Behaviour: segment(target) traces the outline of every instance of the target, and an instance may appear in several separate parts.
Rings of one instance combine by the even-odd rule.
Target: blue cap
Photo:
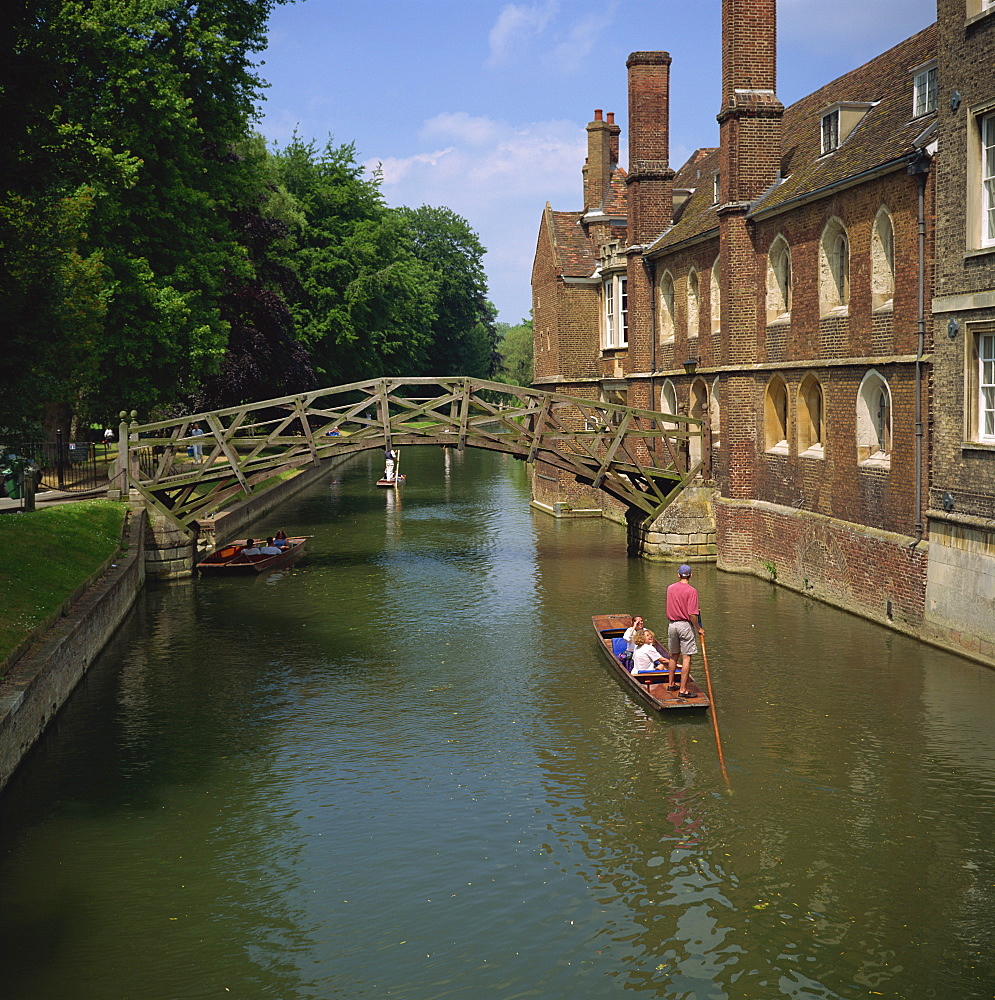
[[[692,575],[691,567],[687,564],[683,564],[679,567],[678,572],[679,576],[683,577],[687,576],[688,577]]]

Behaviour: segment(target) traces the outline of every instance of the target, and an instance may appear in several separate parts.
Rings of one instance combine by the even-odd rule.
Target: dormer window
[[[937,67],[935,62],[918,68],[914,72],[914,98],[913,117],[919,117],[936,110],[937,106]]]
[[[713,176],[713,204],[718,204],[720,197],[720,176],[717,171]]]
[[[838,148],[839,144],[839,109],[837,108],[822,117],[822,153],[826,154]]]
[[[824,110],[821,117],[821,146],[822,156],[830,153],[841,146],[856,128],[866,113],[875,106],[875,102],[840,102]]]

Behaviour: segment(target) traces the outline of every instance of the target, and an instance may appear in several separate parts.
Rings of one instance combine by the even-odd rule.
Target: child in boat
[[[633,664],[631,672],[635,674],[662,671],[668,670],[670,661],[655,646],[655,635],[649,628],[636,631],[632,639],[637,643],[633,656]]]

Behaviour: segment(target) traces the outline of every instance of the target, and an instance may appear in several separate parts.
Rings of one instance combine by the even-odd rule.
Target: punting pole
[[[699,637],[701,644],[704,667],[710,705],[710,711],[716,743],[719,761],[722,773],[727,789],[731,789],[730,780],[726,769],[722,747],[716,706],[712,686],[705,642],[704,635],[700,633]]]

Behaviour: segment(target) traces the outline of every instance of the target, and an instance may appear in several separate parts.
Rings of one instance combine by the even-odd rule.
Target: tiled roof
[[[551,230],[555,257],[559,273],[566,277],[589,277],[594,271],[597,265],[597,257],[596,250],[581,223],[582,212],[559,212],[550,210]]]
[[[713,175],[718,169],[720,151],[716,148],[703,148],[696,151],[675,174],[674,189],[694,190],[687,202],[681,207],[674,225],[668,232],[653,244],[653,251],[671,246],[718,227],[718,219],[713,202]]]
[[[620,167],[616,167],[612,173],[608,192],[602,206],[603,211],[610,216],[624,216],[626,212],[626,171]]]
[[[768,210],[893,161],[914,150],[914,141],[936,120],[935,112],[913,119],[913,69],[935,58],[937,50],[936,25],[932,25],[857,69],[837,79],[787,108],[783,116],[781,169],[786,178],[763,195],[753,206],[754,213]],[[713,149],[700,149],[676,172],[674,188],[696,188],[671,229],[652,246],[658,251],[718,228],[718,217],[712,201],[711,175],[718,167],[718,151]],[[821,155],[821,113],[836,103],[874,103],[851,133],[833,153]]]
[[[782,173],[787,179],[760,199],[754,207],[755,211],[765,210],[892,161],[914,150],[914,141],[936,118],[935,112],[913,119],[913,69],[935,58],[937,53],[937,32],[934,24],[860,67],[795,103],[785,110],[782,135]],[[876,102],[846,139],[834,152],[821,156],[821,113],[838,102]]]

